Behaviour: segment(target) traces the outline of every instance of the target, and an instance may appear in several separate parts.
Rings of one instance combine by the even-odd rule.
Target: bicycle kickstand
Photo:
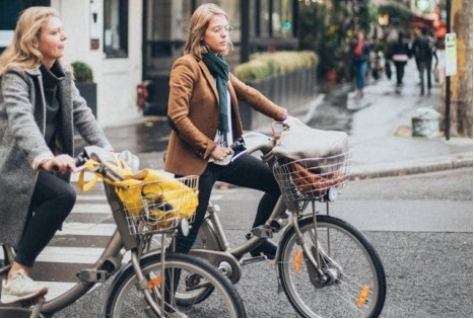
[[[31,313],[30,318],[36,318],[40,317],[41,310],[43,305],[45,301],[45,297],[43,296],[39,296],[37,299],[37,301],[33,308]]]

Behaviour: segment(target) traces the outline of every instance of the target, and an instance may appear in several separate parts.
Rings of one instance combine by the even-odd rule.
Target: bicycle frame
[[[292,226],[301,239],[302,235],[299,226],[299,219],[308,217],[302,214],[303,209],[300,207],[293,207],[289,208],[281,196],[277,202],[271,215],[263,226],[259,227],[259,234],[255,234],[248,240],[234,247],[230,247],[228,242],[222,225],[218,217],[218,207],[209,202],[209,204],[206,216],[200,230],[199,238],[200,234],[207,239],[211,238],[215,241],[209,245],[213,246],[206,249],[196,248],[190,249],[190,254],[205,258],[218,267],[235,283],[240,280],[242,272],[242,266],[251,263],[266,260],[266,257],[262,256],[242,258],[243,255],[253,250],[267,238],[271,238],[273,234],[286,227],[283,236]],[[259,151],[263,152],[263,157],[273,148],[274,139],[263,134],[255,132],[244,133],[244,138],[247,144],[249,154],[253,154]],[[315,258],[308,245],[302,242],[301,246],[310,263],[320,276],[325,276],[319,267],[320,263]],[[315,214],[314,201],[313,202],[313,214]],[[289,221],[291,226],[287,227]],[[287,213],[289,209],[292,213]]]

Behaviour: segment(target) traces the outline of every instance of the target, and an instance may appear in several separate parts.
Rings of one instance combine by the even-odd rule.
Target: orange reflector
[[[153,278],[147,281],[147,289],[152,289],[160,285],[162,281],[162,277],[155,277],[157,278]]]
[[[359,308],[364,306],[366,304],[368,297],[370,289],[369,286],[365,285],[361,288],[358,299],[357,304]]]
[[[302,250],[297,250],[295,253],[294,259],[293,268],[295,272],[299,272],[300,271],[303,258],[303,254]]]

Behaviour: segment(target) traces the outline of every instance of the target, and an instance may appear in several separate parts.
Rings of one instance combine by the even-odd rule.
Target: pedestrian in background
[[[21,14],[17,23],[12,42],[0,56],[0,155],[0,243],[13,245],[17,254],[6,279],[2,282],[1,303],[8,304],[47,293],[47,288],[29,278],[29,272],[40,252],[44,249],[71,211],[76,199],[75,191],[69,183],[70,172],[76,170],[73,156],[74,146],[74,127],[88,144],[111,148],[109,143],[85,101],[80,95],[74,83],[71,68],[62,61],[65,43],[67,37],[57,11],[50,7],[30,7]]]
[[[287,110],[275,104],[258,91],[242,82],[229,72],[229,67],[224,58],[232,49],[230,34],[232,30],[227,13],[215,4],[203,4],[196,9],[191,18],[188,38],[184,50],[184,55],[174,62],[170,75],[170,90],[168,108],[168,116],[173,129],[169,141],[164,169],[178,177],[188,175],[199,175],[199,201],[194,222],[187,237],[177,235],[176,252],[187,253],[194,243],[205,215],[213,186],[217,180],[238,186],[251,188],[264,192],[252,227],[260,226],[268,219],[280,195],[280,190],[269,166],[255,157],[245,153],[237,158],[233,157],[235,151],[231,146],[242,137],[243,131],[239,111],[238,100],[243,100],[256,110],[276,120],[283,121],[287,116]],[[268,240],[251,252],[252,257],[262,253],[270,259],[274,259],[276,254],[276,244]]]
[[[367,70],[370,57],[370,48],[369,44],[365,41],[365,35],[363,31],[358,31],[357,36],[355,43],[352,45],[350,53],[353,70],[353,75],[354,73],[356,81],[357,97],[362,98],[364,94],[365,81],[366,77]]]
[[[420,35],[414,40],[412,49],[416,62],[420,76],[420,82],[421,89],[420,94],[423,95],[425,94],[425,75],[426,73],[427,86],[426,84],[428,94],[431,94],[432,82],[431,77],[433,57],[435,60],[435,70],[437,69],[438,63],[438,58],[435,47],[434,43],[434,39],[430,36],[427,29],[423,28]]]
[[[403,32],[399,32],[397,40],[391,46],[388,53],[387,58],[392,61],[395,67],[396,73],[396,91],[400,92],[403,84],[403,80],[405,67],[412,55],[411,47],[409,42],[404,36]]]

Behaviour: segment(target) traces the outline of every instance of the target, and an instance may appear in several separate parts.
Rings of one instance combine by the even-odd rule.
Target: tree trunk
[[[473,13],[473,7],[472,0],[453,0],[451,8],[452,14],[452,32],[456,33],[457,39],[457,74],[451,77],[450,122],[451,129],[450,135],[454,136],[473,137],[473,95],[473,85],[472,78],[473,70],[472,41],[473,23],[472,19]]]

